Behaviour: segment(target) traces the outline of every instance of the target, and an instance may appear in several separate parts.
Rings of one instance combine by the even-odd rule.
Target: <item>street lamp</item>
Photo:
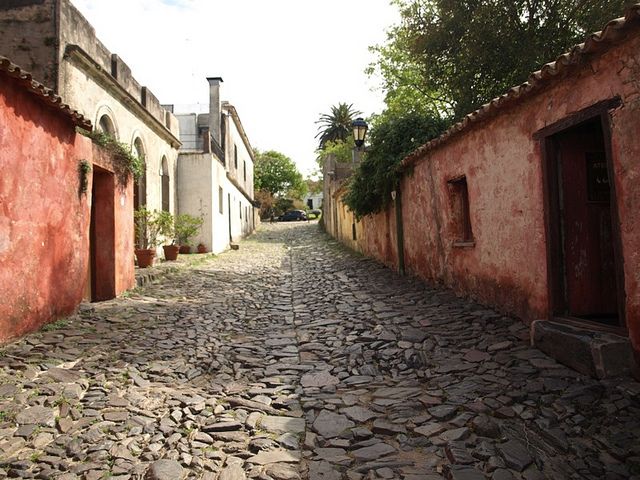
[[[361,148],[363,147],[368,127],[367,123],[363,120],[364,119],[360,117],[355,120],[352,123],[353,134],[356,147]]]

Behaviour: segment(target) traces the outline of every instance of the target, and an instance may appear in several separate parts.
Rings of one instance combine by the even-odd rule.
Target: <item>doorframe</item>
[[[616,97],[602,101],[568,116],[535,132],[532,138],[538,141],[542,159],[543,206],[544,210],[547,269],[548,319],[586,326],[592,329],[614,332],[618,334],[629,335],[626,314],[626,296],[624,280],[624,272],[617,193],[612,159],[611,126],[609,111],[619,107],[622,103],[620,97]],[[612,327],[587,320],[569,318],[562,312],[556,310],[565,303],[565,275],[563,271],[562,236],[560,230],[559,187],[559,175],[555,152],[555,135],[590,120],[599,119],[602,132],[611,193],[610,203],[615,270],[619,326]]]

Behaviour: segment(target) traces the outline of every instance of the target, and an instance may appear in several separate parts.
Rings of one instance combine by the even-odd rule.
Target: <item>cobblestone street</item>
[[[112,301],[83,306],[77,315],[0,349],[0,478],[119,479],[359,479],[454,480],[565,479],[640,479],[640,384],[630,380],[595,381],[568,369],[528,346],[528,329],[524,324],[411,279],[403,278],[374,262],[346,250],[320,232],[316,224],[264,224],[258,233],[233,250]]]

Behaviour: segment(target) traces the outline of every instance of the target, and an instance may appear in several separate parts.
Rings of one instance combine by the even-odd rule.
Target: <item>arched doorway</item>
[[[145,168],[141,177],[136,180],[134,187],[134,210],[136,210],[140,207],[146,205],[146,156],[144,146],[141,139],[138,136],[133,143],[133,153],[145,163]]]
[[[168,162],[166,156],[162,156],[162,167],[161,181],[162,187],[162,211],[170,211],[170,180]]]

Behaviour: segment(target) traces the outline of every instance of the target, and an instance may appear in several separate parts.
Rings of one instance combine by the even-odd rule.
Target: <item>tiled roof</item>
[[[400,165],[401,170],[415,162],[429,151],[442,144],[481,121],[490,118],[504,108],[515,104],[547,85],[564,73],[578,67],[585,56],[606,50],[624,37],[630,31],[637,28],[640,23],[640,4],[636,4],[625,10],[625,16],[611,21],[606,25],[602,31],[592,34],[582,43],[573,47],[570,51],[560,56],[553,62],[547,63],[539,70],[531,74],[527,82],[512,88],[506,93],[499,97],[495,98],[475,111],[467,115],[441,135],[420,147],[403,159]]]
[[[62,98],[53,91],[42,84],[34,80],[31,73],[25,71],[5,57],[0,56],[0,71],[3,72],[16,79],[29,91],[37,96],[47,105],[58,110],[71,119],[74,124],[88,130],[92,130],[92,123],[81,114],[67,105],[63,103]]]

